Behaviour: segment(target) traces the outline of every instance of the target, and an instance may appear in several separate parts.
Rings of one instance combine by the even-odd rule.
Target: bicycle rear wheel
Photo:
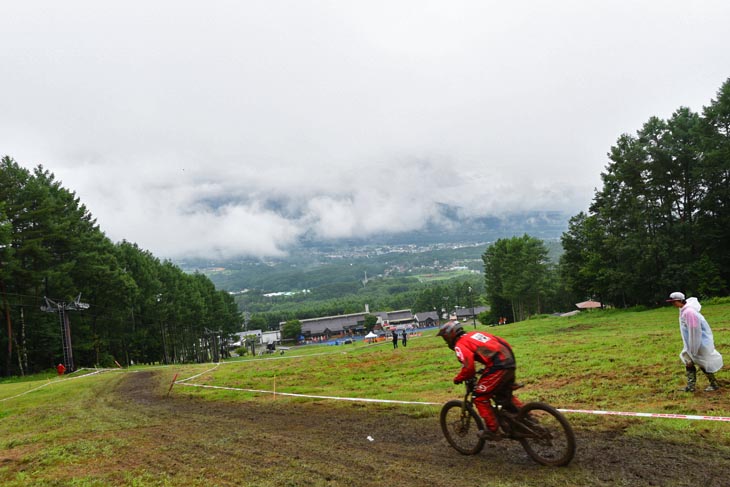
[[[515,420],[519,425],[520,432],[516,436],[529,456],[538,463],[551,466],[564,466],[570,463],[575,454],[576,442],[573,430],[566,418],[561,413],[551,406],[543,403],[533,402],[525,405],[520,410]]]
[[[460,453],[466,455],[473,455],[478,453],[484,448],[485,440],[478,436],[479,431],[484,429],[484,424],[482,419],[472,406],[467,403],[464,407],[464,402],[460,400],[453,400],[448,402],[442,407],[440,415],[440,422],[443,433],[450,445]]]

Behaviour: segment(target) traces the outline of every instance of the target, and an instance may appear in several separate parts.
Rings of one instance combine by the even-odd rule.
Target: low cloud
[[[587,208],[607,161],[606,153],[622,133],[636,131],[650,116],[669,117],[680,105],[702,110],[726,78],[729,2],[709,1],[687,9],[685,1],[666,1],[593,3],[568,1],[503,4],[464,1],[454,5],[428,1],[336,3],[315,0],[200,4],[186,1],[104,5],[88,0],[40,2],[4,2],[0,8],[4,24],[0,37],[3,71],[0,87],[0,151],[28,167],[42,164],[79,195],[111,239],[132,241],[162,257],[207,256],[272,256],[284,254],[302,238],[332,239],[414,231],[441,221],[444,204],[466,217],[497,216],[524,210],[560,210],[573,214]]]

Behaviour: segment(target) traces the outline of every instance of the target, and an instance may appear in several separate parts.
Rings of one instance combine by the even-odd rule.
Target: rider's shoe
[[[695,387],[692,385],[688,385],[685,387],[678,390],[681,392],[695,392]]]
[[[704,389],[706,393],[707,392],[710,392],[719,390],[719,385],[715,384],[711,384]]]
[[[480,430],[478,434],[479,438],[489,441],[501,441],[503,438],[502,434],[498,431],[492,431],[488,429],[483,429],[485,430]]]

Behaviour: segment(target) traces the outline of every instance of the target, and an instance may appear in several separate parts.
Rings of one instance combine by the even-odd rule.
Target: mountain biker
[[[516,413],[523,405],[521,401],[511,393],[515,380],[516,361],[510,345],[503,339],[489,333],[478,331],[465,332],[461,324],[457,321],[450,321],[441,326],[437,335],[442,337],[451,350],[455,351],[457,358],[462,363],[462,369],[453,379],[454,384],[459,384],[476,376],[475,362],[479,362],[484,365],[484,369],[474,389],[474,403],[478,412],[485,422],[487,429],[479,434],[485,439],[499,439],[498,424],[489,400],[495,395],[499,399],[503,399],[511,413]]]

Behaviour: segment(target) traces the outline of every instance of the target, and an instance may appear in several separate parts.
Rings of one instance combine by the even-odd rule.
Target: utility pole
[[[64,359],[64,365],[68,373],[75,371],[74,365],[69,317],[66,312],[71,310],[78,311],[89,309],[89,304],[80,302],[80,293],[75,301],[68,303],[64,301],[54,301],[45,296],[44,298],[47,305],[41,306],[41,310],[45,312],[54,312],[58,313],[61,326],[62,344]]]
[[[471,286],[468,287],[471,307],[471,312],[473,320],[473,325],[476,330],[476,323],[474,309],[474,304],[472,290]]]

